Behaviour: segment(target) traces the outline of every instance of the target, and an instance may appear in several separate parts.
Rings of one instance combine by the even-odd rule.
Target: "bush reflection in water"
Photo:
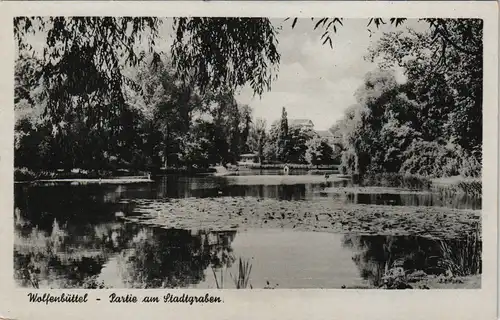
[[[16,216],[15,262],[16,279],[21,286],[62,288],[87,287],[103,287],[107,284],[99,282],[99,276],[106,263],[113,257],[117,262],[127,287],[136,288],[163,288],[186,287],[204,280],[204,272],[210,266],[217,268],[233,264],[234,260],[230,244],[236,235],[236,230],[220,233],[193,232],[185,230],[150,228],[132,224],[114,223],[106,223],[86,230],[85,234],[77,234],[74,230],[61,228],[56,219],[50,232],[44,231],[34,227],[27,231],[27,223]]]
[[[343,240],[343,245],[354,249],[358,251],[352,258],[359,269],[361,277],[370,281],[373,286],[378,287],[384,285],[384,279],[389,275],[391,271],[397,268],[404,271],[403,276],[408,282],[422,280],[422,276],[428,275],[465,276],[481,274],[482,270],[482,244],[479,232],[473,232],[460,239],[446,240],[431,239],[415,236],[358,236],[346,235]]]
[[[117,222],[110,222],[78,230],[72,228],[67,225],[61,226],[55,219],[50,230],[43,230],[32,226],[20,216],[17,209],[16,220],[15,258],[16,280],[24,287],[79,288],[127,287],[132,288],[169,288],[188,287],[203,282],[208,272],[230,268],[236,259],[231,245],[236,236],[236,231],[220,232],[208,232],[155,228]],[[372,286],[379,287],[386,272],[396,266],[401,266],[408,272],[423,271],[427,274],[445,274],[450,271],[455,275],[481,274],[481,242],[475,235],[462,239],[443,241],[418,237],[398,236],[360,236],[346,234],[343,238],[343,246],[352,250],[352,258],[362,278],[368,280]],[[119,284],[108,283],[100,274],[111,259],[119,266],[114,269],[120,270]]]

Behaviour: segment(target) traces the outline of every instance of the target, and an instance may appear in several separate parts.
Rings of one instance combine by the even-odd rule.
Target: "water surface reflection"
[[[230,244],[235,237],[236,231],[218,233],[194,232],[187,230],[167,230],[145,227],[135,224],[117,222],[111,223],[103,223],[93,228],[72,228],[54,221],[52,229],[46,231],[33,227],[29,228],[27,222],[18,216],[16,220],[16,234],[14,250],[14,262],[18,284],[25,287],[68,288],[124,287],[137,288],[167,288],[186,287],[204,281],[204,272],[210,266],[218,268],[232,264],[233,258]]]
[[[417,237],[397,236],[368,236],[333,234],[314,232],[298,232],[287,230],[253,230],[214,232],[154,228],[127,223],[115,222],[104,223],[92,228],[76,228],[60,224],[55,220],[51,229],[45,231],[32,226],[19,215],[16,219],[15,259],[16,279],[19,285],[26,287],[71,288],[97,288],[102,287],[125,288],[214,288],[216,283],[214,271],[218,274],[221,270],[226,274],[224,288],[234,288],[231,276],[239,273],[234,261],[239,258],[248,259],[252,265],[250,284],[255,288],[265,288],[268,282],[278,284],[280,288],[339,288],[345,285],[359,287],[376,287],[380,285],[382,277],[388,269],[397,265],[409,271],[421,270],[428,274],[445,274],[450,270],[459,275],[477,274],[481,272],[481,259],[480,241],[471,252],[472,245],[464,241],[440,241]],[[460,252],[474,255],[459,256]]]

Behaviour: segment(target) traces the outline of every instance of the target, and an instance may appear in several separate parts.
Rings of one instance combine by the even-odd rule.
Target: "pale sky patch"
[[[277,26],[282,24],[282,29],[278,37],[279,44],[278,49],[281,55],[281,60],[278,78],[272,85],[272,91],[264,93],[261,97],[254,97],[251,89],[243,88],[237,98],[237,102],[250,105],[254,110],[254,116],[266,119],[269,125],[281,116],[282,107],[286,108],[289,119],[298,118],[306,118],[312,120],[317,130],[325,130],[330,128],[336,121],[342,117],[345,109],[355,103],[354,93],[363,82],[363,78],[366,73],[377,68],[376,64],[365,61],[364,57],[368,52],[369,46],[374,44],[384,32],[399,30],[404,30],[408,27],[422,29],[427,25],[416,21],[407,21],[404,26],[395,27],[386,25],[377,30],[372,26],[372,33],[367,30],[368,19],[354,19],[344,20],[344,26],[339,27],[333,37],[333,49],[327,44],[323,45],[321,40],[322,30],[314,30],[314,23],[309,19],[302,19],[298,21],[295,29],[291,30],[291,22],[285,22],[281,19],[272,21]],[[401,70],[397,70],[396,74],[398,81],[405,81]]]

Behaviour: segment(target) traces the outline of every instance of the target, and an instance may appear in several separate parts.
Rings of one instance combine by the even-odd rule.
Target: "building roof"
[[[316,133],[322,138],[332,138],[334,137],[332,133],[328,130],[316,130]]]
[[[245,154],[241,154],[240,157],[255,157],[258,155],[255,153],[249,153]]]
[[[307,119],[291,119],[289,120],[288,121],[289,125],[296,125],[294,126],[301,125],[310,125],[314,126],[313,122],[311,120]]]

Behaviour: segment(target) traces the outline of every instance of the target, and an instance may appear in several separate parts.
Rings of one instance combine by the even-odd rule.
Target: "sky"
[[[427,26],[414,20],[410,20],[398,28],[388,25],[383,26],[377,30],[374,26],[370,26],[371,32],[367,28],[368,19],[345,19],[342,26],[337,29],[337,33],[333,34],[333,49],[327,44],[323,45],[321,40],[322,30],[314,30],[314,22],[308,19],[299,19],[294,29],[291,28],[291,22],[283,19],[271,19],[273,25],[280,29],[278,36],[278,51],[281,55],[281,59],[277,79],[273,82],[271,91],[264,92],[262,96],[254,96],[252,90],[248,87],[242,88],[235,98],[239,104],[248,104],[254,111],[254,117],[265,119],[269,125],[280,118],[282,107],[285,107],[289,119],[310,119],[314,124],[316,130],[328,130],[336,121],[341,118],[345,109],[355,103],[354,92],[363,82],[364,74],[377,68],[376,64],[367,61],[363,58],[368,52],[369,46],[374,44],[384,32],[388,32],[410,28],[422,30]],[[157,43],[157,48],[168,53],[171,44],[172,28],[170,21],[166,20],[159,31],[159,36],[164,40]],[[38,37],[30,40],[31,44],[37,43],[41,46],[45,43],[43,37]],[[402,81],[404,77],[400,69],[396,74]]]
[[[333,50],[328,44],[322,45],[321,36],[323,31],[314,29],[314,23],[309,19],[302,19],[298,21],[296,27],[292,30],[290,21],[285,22],[281,19],[272,21],[276,25],[283,25],[282,30],[278,36],[279,45],[278,50],[281,54],[281,60],[278,78],[273,84],[271,92],[265,92],[261,98],[253,96],[252,91],[248,88],[243,89],[237,97],[238,102],[250,105],[254,110],[254,116],[266,119],[268,124],[278,119],[281,115],[282,106],[286,108],[288,118],[310,119],[315,125],[315,130],[327,130],[342,116],[345,109],[355,103],[354,92],[363,82],[364,74],[377,68],[376,64],[365,61],[364,57],[368,52],[369,46],[376,41],[384,32],[405,29],[388,26],[379,31],[374,30],[371,37],[367,27],[368,19],[353,19],[345,20],[342,27],[338,28],[333,37]],[[420,24],[415,21],[409,21],[408,27],[421,28]],[[402,82],[404,77],[399,69],[397,75]]]
[[[254,96],[253,92],[249,86],[242,88],[235,98],[239,104],[248,104],[254,110],[254,117],[265,119],[269,127],[272,123],[281,117],[282,107],[286,108],[288,119],[310,119],[314,124],[316,130],[327,130],[338,120],[342,118],[344,110],[355,103],[354,93],[361,84],[366,73],[377,68],[376,64],[367,61],[363,58],[368,52],[368,48],[378,40],[384,32],[399,31],[404,31],[408,28],[424,31],[427,25],[416,20],[408,20],[403,26],[395,27],[389,24],[381,26],[378,30],[374,26],[370,26],[371,33],[367,26],[369,19],[344,19],[343,26],[337,28],[337,33],[333,34],[333,49],[327,44],[323,45],[321,38],[323,33],[321,28],[314,30],[315,22],[309,18],[299,19],[295,27],[291,29],[291,22],[281,19],[271,19],[274,26],[280,30],[277,36],[278,42],[278,51],[281,55],[278,77],[272,84],[271,91],[264,92],[262,96]],[[166,21],[159,34],[165,39],[160,48],[168,53],[171,42],[172,25]],[[402,70],[396,70],[396,76],[400,81],[404,81]]]

